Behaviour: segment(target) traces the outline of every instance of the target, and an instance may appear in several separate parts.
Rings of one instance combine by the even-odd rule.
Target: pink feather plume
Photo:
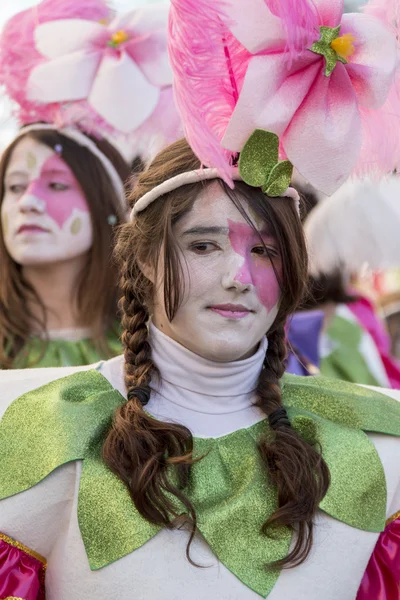
[[[230,34],[227,26],[229,17],[225,12],[225,6],[223,0],[171,0],[169,24],[169,48],[170,58],[174,72],[174,83],[175,99],[184,123],[185,134],[191,146],[203,165],[217,168],[227,183],[233,185],[230,166],[234,157],[231,153],[221,147],[221,140],[238,99],[250,55]]]

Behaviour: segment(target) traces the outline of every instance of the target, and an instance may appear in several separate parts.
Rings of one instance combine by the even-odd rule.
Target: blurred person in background
[[[172,100],[172,74],[168,61],[166,39],[168,6],[152,6],[134,10],[124,15],[115,15],[102,0],[90,0],[84,4],[65,1],[44,0],[39,5],[17,14],[5,25],[0,38],[0,82],[18,107],[17,116],[22,127],[14,140],[4,152],[0,164],[0,368],[15,368],[84,365],[120,354],[116,272],[111,259],[115,228],[127,218],[124,185],[130,174],[128,162],[132,162],[132,176],[136,176],[144,161],[165,144],[177,137],[181,125]]]
[[[322,201],[311,212],[305,222],[305,229],[310,255],[309,293],[304,308],[309,309],[321,309],[324,313],[324,325],[319,347],[321,373],[327,376],[364,384],[400,388],[400,368],[398,362],[391,354],[391,342],[383,320],[372,298],[368,296],[360,283],[360,274],[366,267],[375,270],[399,264],[398,235],[400,228],[400,208],[398,200],[400,188],[400,181],[394,176],[379,183],[366,180],[349,181],[330,198]]]
[[[114,227],[125,220],[125,209],[122,199],[99,160],[90,150],[55,130],[39,128],[19,135],[4,153],[0,165],[1,220],[0,245],[0,361],[2,368],[19,368],[37,366],[55,366],[89,364],[101,358],[117,355],[121,350],[117,317],[117,280],[111,260]],[[105,140],[91,140],[114,165],[122,184],[130,174],[128,166],[116,150]]]

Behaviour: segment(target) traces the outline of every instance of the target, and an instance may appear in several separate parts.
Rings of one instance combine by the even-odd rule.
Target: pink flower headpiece
[[[203,164],[217,168],[225,180],[232,185],[231,165],[236,163],[240,152],[239,167],[244,179],[252,185],[262,185],[265,191],[283,189],[291,173],[292,164],[315,188],[330,195],[354,172],[377,170],[384,174],[392,168],[393,159],[384,159],[385,151],[376,148],[378,132],[382,149],[390,137],[398,137],[400,105],[395,107],[396,131],[380,130],[382,110],[392,90],[399,61],[395,35],[381,20],[370,14],[343,14],[343,0],[171,0],[169,50],[175,77],[175,93],[188,141]],[[276,136],[280,137],[279,154],[282,162],[271,163],[271,142],[275,152]]]
[[[15,15],[6,25],[0,39],[0,80],[9,96],[18,104],[17,117],[21,124],[44,121],[61,127],[76,126],[88,133],[124,139],[131,145],[147,145],[152,137],[157,138],[158,145],[169,143],[179,136],[180,122],[174,106],[172,87],[172,72],[169,65],[167,49],[167,6],[156,6],[141,8],[120,16],[113,15],[102,0],[75,0],[43,0],[39,5]]]

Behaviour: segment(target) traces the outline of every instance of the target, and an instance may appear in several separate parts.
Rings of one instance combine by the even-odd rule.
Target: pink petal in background
[[[378,108],[384,104],[390,88],[396,63],[396,46],[394,38],[383,24],[367,15],[359,14],[346,14],[343,18],[342,34],[350,33],[354,35],[355,54],[349,58],[346,68],[356,92],[359,105],[368,108]]]

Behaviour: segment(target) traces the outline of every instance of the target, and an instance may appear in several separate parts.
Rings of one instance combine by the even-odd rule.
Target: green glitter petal
[[[279,140],[278,136],[268,131],[257,129],[250,135],[240,154],[239,163],[239,171],[242,178],[248,185],[255,187],[260,187],[265,185],[272,170],[278,162],[279,154]]]
[[[84,371],[54,382],[21,396],[9,406],[0,424],[0,500],[32,487],[59,466],[73,460],[83,459],[78,506],[79,525],[91,569],[98,569],[130,553],[150,540],[160,530],[139,515],[124,485],[107,469],[101,458],[101,448],[115,409],[126,400],[97,371]],[[371,431],[400,436],[400,405],[395,400],[370,390],[343,382],[325,379],[285,376],[282,381],[283,399],[292,420],[293,427],[311,443],[320,445],[333,481],[319,508],[333,517],[360,529],[377,532],[384,530],[386,514],[386,488],[384,471],[375,448],[363,431]],[[194,439],[195,455],[205,457],[192,467],[187,493],[197,512],[199,530],[221,562],[245,584],[265,598],[275,585],[280,571],[265,568],[266,564],[286,556],[290,546],[291,534],[286,528],[277,529],[272,538],[261,535],[261,526],[277,507],[276,490],[267,478],[257,450],[257,444],[262,435],[273,436],[265,420],[250,427],[216,439]]]
[[[263,188],[264,193],[266,193],[270,197],[279,197],[286,191],[290,184],[292,178],[293,170],[293,165],[288,161],[283,161],[275,165],[270,174],[268,180],[266,184]]]

